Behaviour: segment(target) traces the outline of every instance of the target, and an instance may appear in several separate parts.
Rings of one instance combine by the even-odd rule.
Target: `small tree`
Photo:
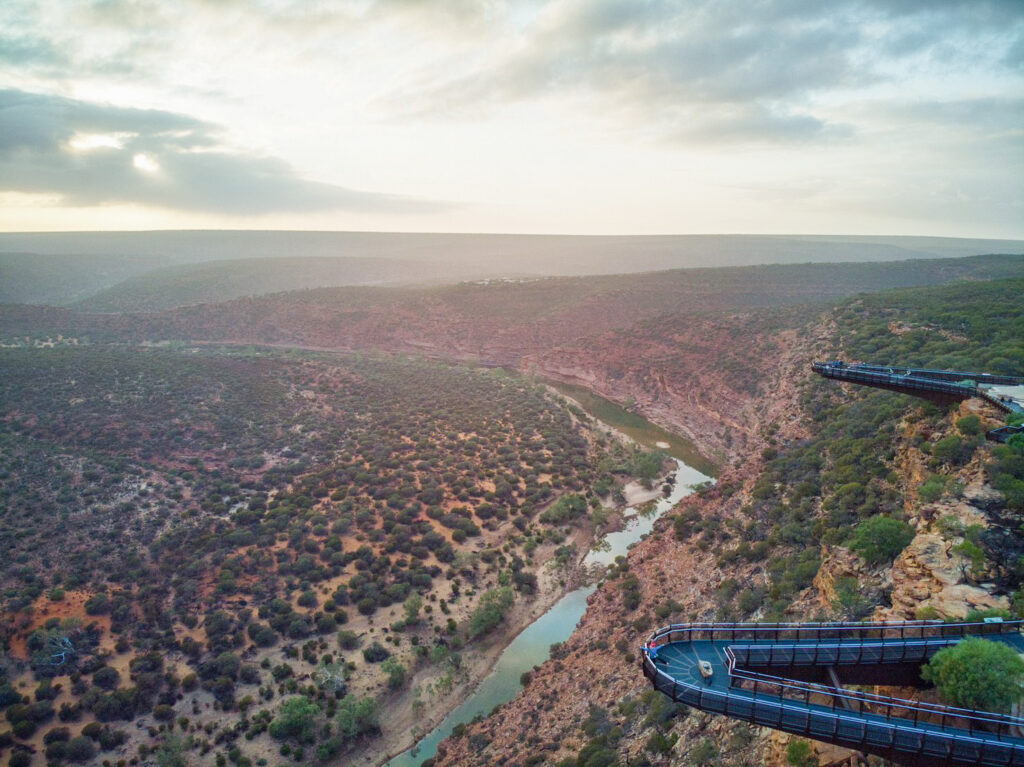
[[[395,690],[400,688],[405,682],[407,672],[404,666],[392,656],[384,661],[381,667],[388,675],[388,684],[390,689]]]
[[[1009,711],[1013,703],[1022,697],[1021,683],[1024,679],[1024,660],[1008,645],[979,638],[968,638],[952,646],[939,651],[922,670],[922,679],[934,684],[943,698],[953,704],[964,707],[1004,713]]]
[[[313,743],[316,738],[316,719],[320,713],[319,707],[314,703],[304,696],[297,696],[287,700],[282,704],[277,717],[269,724],[269,732],[272,737],[278,740],[290,739],[306,743]]]
[[[413,593],[405,601],[403,606],[405,617],[405,621],[407,625],[413,625],[419,620],[419,613],[423,605],[422,597],[419,594]]]
[[[365,660],[369,663],[379,663],[390,657],[390,652],[379,643],[375,641],[368,647],[363,649],[363,655]]]
[[[910,543],[914,536],[914,528],[908,524],[890,517],[876,516],[862,522],[856,529],[851,548],[859,554],[868,564],[875,565],[890,562]]]
[[[508,585],[484,593],[481,598],[477,607],[470,618],[468,632],[470,638],[475,638],[491,631],[504,619],[505,613],[512,605],[515,598],[512,590]]]
[[[347,695],[338,703],[336,720],[339,735],[344,739],[349,740],[354,739],[365,733],[379,730],[377,703],[374,699],[367,697],[358,699],[351,695]]]
[[[69,741],[67,747],[67,756],[70,761],[77,762],[84,762],[88,761],[94,757],[96,750],[91,739],[84,736],[80,736]]]

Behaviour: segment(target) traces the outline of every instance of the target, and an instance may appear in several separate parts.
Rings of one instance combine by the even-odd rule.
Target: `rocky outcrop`
[[[953,544],[934,533],[919,533],[893,564],[891,575],[893,584],[891,616],[895,618],[913,618],[924,613],[922,608],[933,608],[936,618],[963,618],[973,610],[1008,609],[1009,603],[1005,596],[995,596],[984,588],[966,583],[966,560],[952,552]]]

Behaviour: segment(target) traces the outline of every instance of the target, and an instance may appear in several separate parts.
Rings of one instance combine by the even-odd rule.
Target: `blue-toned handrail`
[[[648,638],[642,658],[645,674],[655,682],[659,677],[671,683],[674,698],[679,688],[704,690],[700,684],[677,680],[655,666],[645,649],[675,642],[706,641],[773,641],[779,639],[806,643],[781,645],[786,649],[811,646],[840,647],[856,646],[861,658],[864,648],[877,649],[884,647],[885,640],[905,640],[916,647],[939,646],[970,636],[996,635],[1019,632],[1024,628],[1024,620],[949,623],[929,620],[900,622],[812,623],[697,623],[675,624],[656,630]],[[885,708],[883,713],[867,710],[889,719],[920,722],[923,713],[929,720],[938,715],[940,728],[950,727],[964,732],[952,720],[967,722],[966,732],[993,727],[997,741],[1024,730],[1024,718],[990,712],[878,695],[778,677],[738,667],[733,647],[727,647],[725,653],[731,688],[748,681],[754,684],[753,693],[755,700],[761,686],[777,689],[779,698],[801,700],[809,707],[811,695],[824,696],[833,710],[844,702],[856,703],[862,713],[869,704]],[[903,717],[895,711],[907,712]]]
[[[1024,626],[1024,620],[1012,620],[996,622],[972,622],[948,623],[937,620],[894,622],[752,623],[695,623],[673,624],[657,630],[649,636],[648,643],[658,647],[669,636],[678,637],[668,641],[692,641],[695,634],[708,641],[735,641],[739,639],[810,641],[845,638],[864,639],[914,639],[974,636],[1020,632]]]

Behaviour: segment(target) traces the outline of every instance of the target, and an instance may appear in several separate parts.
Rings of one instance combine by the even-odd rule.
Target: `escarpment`
[[[1019,513],[1020,458],[1010,448],[985,442],[984,431],[1000,417],[975,401],[947,410],[902,395],[835,385],[804,373],[814,354],[841,349],[854,358],[895,359],[976,359],[979,370],[1003,348],[1013,348],[1013,326],[964,348],[964,339],[946,331],[999,308],[981,288],[978,295],[913,331],[889,327],[894,305],[909,323],[934,314],[935,299],[924,291],[852,301],[785,337],[790,343],[774,350],[757,333],[735,338],[729,346],[710,340],[704,370],[725,370],[729,359],[763,352],[780,366],[778,377],[767,377],[746,405],[723,396],[708,423],[737,423],[752,412],[746,438],[726,447],[734,458],[715,486],[690,497],[656,524],[654,532],[609,570],[570,640],[553,649],[552,658],[531,673],[519,695],[483,721],[461,728],[439,747],[435,765],[489,765],[662,764],[787,765],[791,754],[805,750],[830,764],[855,755],[811,743],[791,745],[789,737],[676,706],[650,689],[637,667],[637,649],[654,627],[681,621],[906,619],[1005,616],[1021,608],[1021,533],[1012,523]],[[619,376],[596,344],[594,358],[550,354],[527,362],[547,375],[587,385],[620,400],[631,396],[645,412],[684,406],[678,385],[661,385],[651,369],[667,366],[671,345],[686,337],[681,333],[626,345],[638,364]],[[897,694],[935,699],[934,691],[899,690]],[[693,415],[667,416],[676,425]],[[698,352],[677,349],[674,360]]]
[[[740,404],[740,416],[729,409],[703,417],[718,423],[742,422],[749,453],[734,447],[738,460],[723,472],[717,484],[683,501],[674,513],[656,522],[655,531],[631,551],[627,561],[620,559],[588,602],[588,610],[570,639],[552,651],[552,659],[531,673],[521,694],[482,722],[461,729],[438,750],[436,765],[549,764],[572,758],[610,733],[617,733],[615,754],[634,765],[656,753],[664,756],[698,754],[711,748],[742,763],[759,764],[767,757],[768,741],[753,728],[696,712],[690,713],[650,690],[638,669],[638,647],[651,629],[669,622],[723,619],[763,599],[772,581],[763,558],[747,561],[722,558],[724,548],[735,543],[761,471],[769,442],[805,439],[808,426],[800,417],[799,394],[817,335],[786,330],[740,339],[730,327],[719,333],[709,321],[691,329],[695,336],[704,336],[706,347],[681,351],[676,361],[701,353],[705,364],[695,365],[689,379],[693,388],[708,391],[729,376],[722,365],[716,365],[715,351],[728,335],[731,354],[759,357],[754,350],[773,343],[778,352],[773,369],[751,367],[750,375],[761,376],[760,396],[749,396],[749,402],[727,398],[719,401]],[[682,407],[681,383],[671,388],[650,387],[645,392],[661,405]],[[644,375],[638,372],[599,391],[614,396],[629,392],[628,382]],[[666,349],[672,339],[665,338],[630,352],[638,358],[659,343]],[[545,374],[559,370],[568,377],[569,362],[556,369],[553,356],[531,364],[552,364]],[[584,381],[597,389],[603,380],[596,374]]]

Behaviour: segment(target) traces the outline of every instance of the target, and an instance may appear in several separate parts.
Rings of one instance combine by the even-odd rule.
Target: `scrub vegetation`
[[[1024,599],[1018,592],[1024,582],[1024,534],[1012,516],[1024,508],[1024,444],[994,445],[985,441],[979,418],[967,416],[951,423],[946,410],[907,396],[859,387],[845,387],[811,376],[805,384],[801,402],[814,436],[794,443],[774,445],[764,452],[764,468],[743,513],[748,521],[731,529],[715,519],[680,513],[674,520],[676,535],[683,539],[700,534],[705,544],[721,546],[720,565],[733,561],[766,562],[772,585],[765,591],[739,593],[721,606],[726,617],[744,617],[756,613],[765,619],[782,620],[794,597],[811,583],[820,565],[820,544],[849,546],[870,566],[887,566],[913,538],[913,529],[903,520],[904,498],[894,467],[897,447],[909,424],[917,431],[912,444],[927,454],[930,476],[921,488],[922,502],[956,491],[954,474],[977,456],[984,462],[987,478],[1004,496],[990,511],[988,528],[968,531],[958,550],[975,558],[977,572],[991,574],[1002,592],[1014,594],[1015,603],[1024,611]],[[1020,301],[1024,280],[1005,280],[879,293],[848,300],[833,312],[836,330],[828,345],[855,361],[1019,375],[1024,373],[1024,306]],[[877,593],[874,601],[856,606],[862,616],[885,596]]]
[[[89,760],[88,750],[122,755],[128,732],[136,732],[132,760],[160,748],[161,759],[246,764],[268,751],[298,762],[330,759],[378,730],[379,699],[403,690],[412,671],[434,665],[450,674],[460,667],[460,650],[496,630],[516,602],[537,592],[540,569],[559,552],[574,552],[568,537],[594,528],[590,513],[613,495],[634,469],[646,479],[653,458],[595,432],[545,387],[500,372],[403,359],[222,350],[66,348],[2,350],[0,386],[0,538],[6,555],[0,563],[4,653],[0,658],[0,749],[16,755],[44,745],[49,762]]]

